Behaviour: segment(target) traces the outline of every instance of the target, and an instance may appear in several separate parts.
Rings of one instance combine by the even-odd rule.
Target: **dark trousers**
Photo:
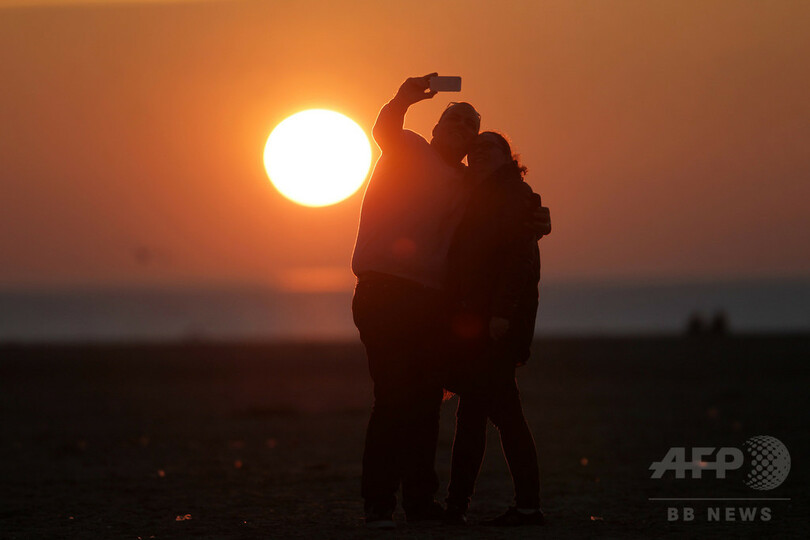
[[[438,437],[440,407],[443,395],[442,383],[435,369],[442,356],[444,302],[439,292],[399,278],[377,275],[370,278],[361,277],[356,287],[352,305],[354,320],[367,353],[369,369],[374,385],[374,402],[367,429],[363,459],[362,493],[367,509],[373,508],[380,511],[393,511],[396,505],[396,491],[401,483],[403,491],[403,506],[407,512],[431,503],[439,484],[434,464]]]
[[[500,366],[491,370],[487,382],[477,389],[460,393],[455,436],[453,445],[450,483],[448,487],[447,504],[466,509],[469,504],[485,453],[487,420],[490,419],[500,432],[502,448],[514,483],[516,507],[521,508],[539,508],[539,474],[535,442],[524,416],[512,365]]]

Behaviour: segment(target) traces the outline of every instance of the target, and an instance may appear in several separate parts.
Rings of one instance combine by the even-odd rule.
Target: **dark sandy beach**
[[[362,526],[362,505],[359,495],[360,458],[372,389],[359,344],[236,344],[0,346],[0,470],[2,479],[1,538],[382,538],[490,537],[495,538],[655,537],[668,536],[711,537],[745,536],[806,537],[810,480],[806,459],[810,445],[810,335],[686,339],[681,337],[545,339],[536,344],[532,361],[518,372],[526,413],[538,444],[547,527],[505,531],[490,531],[473,523],[505,508],[511,501],[511,483],[493,427],[469,526],[464,528],[402,526],[392,534],[366,531]],[[738,470],[719,481],[709,473],[701,480],[650,479],[649,466],[674,446],[739,447],[754,435],[772,435],[789,449],[793,464],[786,482],[772,491],[756,491],[744,485]],[[456,399],[445,402],[437,464],[442,479],[441,498],[446,487]],[[707,522],[707,507],[757,507],[756,520],[725,522]],[[685,503],[647,500],[661,497],[786,498],[778,501],[700,501]],[[692,506],[696,521],[668,523],[667,506]],[[762,507],[769,507],[771,519],[760,521]]]

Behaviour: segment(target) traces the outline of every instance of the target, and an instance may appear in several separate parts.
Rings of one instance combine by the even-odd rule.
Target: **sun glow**
[[[356,192],[363,183],[368,173],[371,161],[371,149],[368,138],[362,128],[351,119],[334,111],[315,109],[297,113],[285,119],[269,135],[264,152],[264,165],[270,180],[282,195],[299,204],[314,207],[326,206],[342,201]]]

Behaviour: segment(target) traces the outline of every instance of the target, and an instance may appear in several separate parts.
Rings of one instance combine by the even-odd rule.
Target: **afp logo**
[[[661,461],[653,462],[650,467],[652,479],[661,479],[667,471],[673,472],[676,479],[684,479],[688,471],[692,479],[701,479],[704,471],[713,471],[717,479],[725,479],[728,471],[737,470],[746,465],[744,483],[755,490],[771,490],[782,484],[789,474],[791,463],[790,455],[785,445],[775,437],[767,436],[755,436],[748,439],[743,445],[744,451],[735,447],[722,447],[718,449],[711,447],[699,447],[691,448],[691,454],[687,460],[686,447],[671,447]],[[747,453],[748,459],[744,459]]]

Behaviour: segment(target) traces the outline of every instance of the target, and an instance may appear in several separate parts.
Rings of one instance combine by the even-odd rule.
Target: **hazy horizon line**
[[[33,284],[19,283],[0,283],[0,293],[61,293],[90,291],[95,292],[152,291],[183,292],[257,290],[287,294],[341,294],[353,292],[353,285],[326,290],[304,290],[281,287],[277,283],[243,280],[189,280],[180,282],[176,281],[152,282],[89,282]],[[650,276],[638,277],[626,276],[541,278],[540,286],[622,287],[661,287],[689,285],[694,286],[719,284],[732,285],[740,285],[762,283],[810,283],[810,274],[786,274],[785,275],[749,276]]]

